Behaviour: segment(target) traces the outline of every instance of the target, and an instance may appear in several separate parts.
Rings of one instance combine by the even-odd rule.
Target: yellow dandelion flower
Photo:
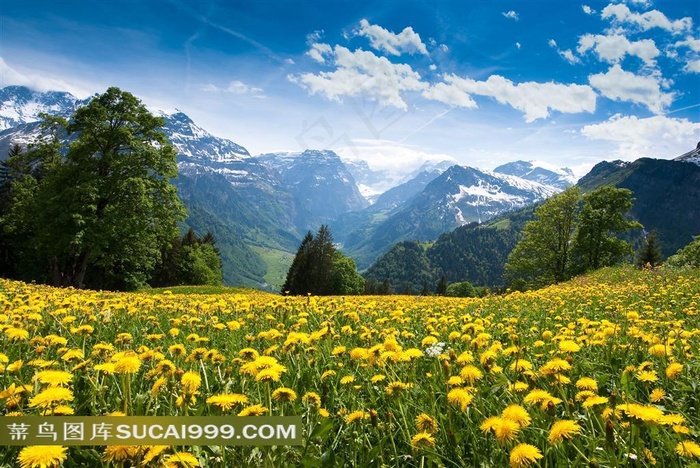
[[[413,384],[409,383],[404,383],[399,381],[395,381],[388,384],[386,390],[386,395],[398,395],[409,389],[413,387]]]
[[[255,404],[249,406],[245,408],[236,415],[242,417],[251,416],[259,416],[264,414],[270,411],[265,407],[259,404]]]
[[[647,371],[641,371],[636,373],[636,378],[641,381],[644,382],[654,382],[659,380],[659,378],[655,370],[651,370]]]
[[[19,453],[17,457],[20,468],[55,468],[60,466],[67,457],[67,448],[62,446],[48,445],[40,446],[28,446],[23,448]]]
[[[465,381],[472,385],[478,380],[480,380],[483,376],[482,371],[475,366],[471,365],[466,365],[460,372],[460,377]]]
[[[84,354],[82,350],[80,349],[73,349],[66,351],[61,357],[62,360],[68,362],[75,360],[83,360],[84,358]]]
[[[459,386],[463,384],[463,380],[462,377],[458,376],[450,376],[446,383],[449,386]]]
[[[509,366],[510,370],[518,372],[529,371],[533,369],[533,364],[530,362],[524,359],[518,359]]]
[[[576,342],[568,340],[564,340],[559,343],[559,350],[565,353],[572,353],[579,352],[581,348]]]
[[[629,417],[649,423],[660,423],[664,415],[662,410],[654,406],[646,406],[634,403],[618,405],[617,409],[623,410]]]
[[[181,384],[186,393],[193,394],[200,388],[202,379],[198,372],[190,371],[186,371],[181,377]]]
[[[51,411],[52,416],[53,415],[62,416],[74,415],[74,409],[66,405],[58,405],[54,407],[53,407]]]
[[[544,457],[538,448],[532,445],[523,443],[518,445],[511,450],[509,459],[511,468],[526,468],[539,459]]]
[[[98,364],[94,366],[93,365],[94,370],[106,373],[107,374],[114,374],[115,372],[115,364],[113,363],[105,363],[103,364]]]
[[[310,405],[319,406],[321,405],[321,398],[319,394],[315,392],[306,392],[302,397],[302,402],[306,403]]]
[[[459,406],[463,412],[467,407],[472,403],[473,397],[471,393],[467,390],[463,388],[454,388],[448,392],[447,397],[447,401],[451,404],[455,406]]]
[[[554,445],[561,442],[566,439],[568,440],[581,433],[582,429],[580,425],[575,420],[560,420],[555,422],[552,426],[548,437],[550,444]]]
[[[591,408],[598,405],[607,404],[609,400],[608,397],[600,396],[592,396],[588,398],[581,404],[585,408]]]
[[[30,399],[29,407],[38,407],[45,408],[61,402],[69,401],[73,401],[74,396],[71,390],[63,387],[50,387]]]
[[[358,410],[353,412],[352,412],[345,417],[345,423],[347,424],[351,424],[354,422],[363,420],[369,418],[369,413],[362,410]]]
[[[675,380],[681,373],[683,369],[683,365],[679,363],[672,363],[667,366],[667,367],[665,372],[667,377],[671,380]]]
[[[111,445],[106,447],[102,455],[103,460],[109,463],[120,462],[124,462],[135,458],[139,455],[140,447],[136,446],[115,445]]]
[[[700,458],[700,445],[694,442],[689,440],[685,440],[678,443],[675,448],[676,453],[682,457],[687,458]]]
[[[273,391],[271,398],[277,401],[284,402],[292,402],[296,400],[297,396],[296,392],[289,388],[285,387],[281,387]]]
[[[146,466],[150,463],[158,458],[163,452],[169,448],[169,446],[163,445],[156,445],[152,446],[145,446],[146,452],[141,463]]]
[[[660,388],[656,388],[651,392],[650,397],[651,402],[656,403],[660,401],[666,396],[666,392],[662,389]]]
[[[200,467],[201,465],[196,457],[190,453],[184,452],[177,452],[168,456],[165,460],[165,468],[193,468]]]
[[[430,433],[426,432],[420,432],[411,438],[411,444],[414,448],[431,447],[435,446],[435,439]]]
[[[661,358],[671,354],[670,349],[666,345],[662,344],[657,344],[652,346],[651,346],[648,351],[651,356]]]
[[[370,381],[373,383],[377,383],[386,379],[386,376],[382,374],[378,374],[371,377]]]
[[[5,329],[4,334],[12,341],[24,341],[28,339],[29,335],[29,331],[19,328],[12,327]]]
[[[501,417],[495,423],[492,430],[497,440],[500,444],[504,444],[512,441],[516,439],[518,435],[520,430],[520,426],[517,422]]]
[[[173,356],[183,356],[186,352],[186,348],[181,344],[173,344],[175,345],[171,345],[168,349],[168,352]]]
[[[504,418],[509,419],[517,423],[522,429],[530,425],[532,420],[529,414],[526,409],[519,405],[515,404],[510,405],[504,409],[501,415]]]
[[[569,370],[573,367],[566,360],[559,358],[554,358],[548,362],[540,368],[540,373],[543,375],[552,375]]]
[[[491,416],[485,420],[480,426],[480,430],[481,430],[486,434],[492,431],[495,431],[496,425],[500,424],[501,416]]]
[[[437,433],[438,429],[438,425],[436,421],[432,417],[425,413],[421,413],[421,414],[417,416],[415,420],[416,426],[420,432],[428,433],[433,434]]]
[[[234,406],[246,404],[250,401],[247,396],[242,394],[232,393],[234,394],[224,394],[214,395],[210,397],[206,400],[206,403],[212,405],[219,407],[223,411],[227,411],[231,410]]]
[[[576,381],[576,387],[581,390],[598,391],[598,386],[597,382],[593,379],[588,377],[582,377]]]
[[[336,373],[333,369],[324,371],[322,375],[321,376],[321,381],[324,381],[326,378],[331,377],[336,375]]]
[[[136,373],[139,369],[141,365],[141,360],[136,356],[125,356],[114,363],[114,369],[115,373],[122,374],[131,374]]]
[[[355,381],[355,377],[351,375],[347,375],[349,376],[345,376],[340,379],[340,384],[345,385],[347,385],[352,383]]]

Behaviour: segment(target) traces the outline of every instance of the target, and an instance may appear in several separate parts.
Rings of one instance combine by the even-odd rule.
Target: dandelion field
[[[131,294],[65,290],[0,280],[0,415],[39,415],[302,415],[304,428],[302,446],[0,447],[0,466],[123,466],[421,466],[545,467],[574,466],[700,466],[700,272],[614,268],[537,291],[474,299],[391,296],[361,297],[284,297],[251,291],[232,294]]]

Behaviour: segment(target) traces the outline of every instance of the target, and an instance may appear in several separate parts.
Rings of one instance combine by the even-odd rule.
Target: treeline
[[[289,269],[281,293],[287,295],[354,295],[363,294],[365,287],[365,280],[357,273],[354,261],[337,250],[333,244],[333,238],[328,226],[322,225],[314,236],[310,231],[304,237]]]
[[[41,282],[59,286],[87,287],[95,289],[131,290],[150,284],[169,285],[185,282],[221,282],[221,268],[213,236],[197,237],[192,231],[181,237],[178,225],[185,218],[185,209],[169,179],[177,176],[176,152],[161,130],[163,119],[153,116],[137,98],[116,88],[111,88],[67,119],[45,116],[41,135],[27,149],[14,145],[0,170],[0,275],[20,280]]]

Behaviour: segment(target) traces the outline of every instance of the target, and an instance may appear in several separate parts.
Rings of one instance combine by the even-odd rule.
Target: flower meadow
[[[229,415],[239,417],[294,415],[303,417],[303,446],[80,446],[0,447],[0,466],[115,466],[221,467],[238,466],[491,466],[495,467],[628,466],[700,466],[700,271],[642,270],[616,267],[537,291],[469,299],[397,296],[343,297],[285,297],[252,291],[231,294],[113,293],[52,288],[0,280],[0,413],[5,416],[32,415]]]

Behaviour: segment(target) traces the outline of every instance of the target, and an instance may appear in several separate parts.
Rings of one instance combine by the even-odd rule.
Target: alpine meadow
[[[402,1],[158,0],[87,2],[0,1],[0,468],[700,468],[700,10],[698,0],[472,1]]]

